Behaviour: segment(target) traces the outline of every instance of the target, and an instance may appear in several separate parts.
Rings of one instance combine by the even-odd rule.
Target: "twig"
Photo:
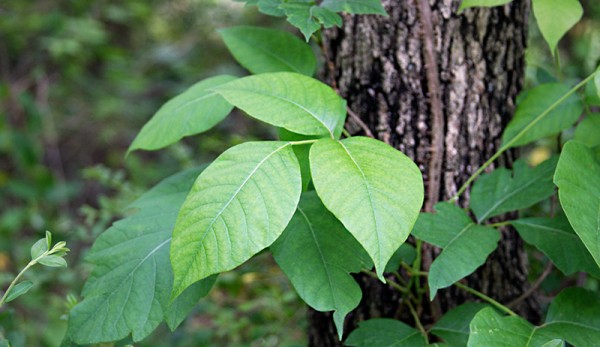
[[[529,289],[523,293],[518,297],[506,305],[507,306],[513,308],[518,304],[527,298],[535,292],[540,286],[546,278],[553,270],[553,266],[552,262],[548,261],[542,273]]]
[[[502,304],[490,297],[478,291],[459,282],[455,282],[454,285],[459,288],[480,298],[494,306],[501,311],[502,311],[512,316],[518,316],[516,313],[511,310],[506,306]]]
[[[416,326],[422,334],[426,344],[430,343],[429,342],[427,332],[423,326],[419,318],[419,316],[410,300],[407,300],[406,302],[411,314],[413,317]]]
[[[425,210],[432,213],[434,204],[438,202],[441,183],[441,175],[443,155],[444,118],[443,116],[437,56],[434,46],[434,34],[431,21],[432,17],[431,10],[428,0],[418,0],[418,6],[423,46],[424,63],[427,77],[427,84],[432,118],[431,139],[432,143],[431,150],[431,157],[429,162],[427,196],[427,200],[425,204]]]
[[[347,112],[350,117],[358,124],[368,137],[375,138],[374,134],[371,131],[368,127],[357,114],[352,111],[348,106],[347,108]]]

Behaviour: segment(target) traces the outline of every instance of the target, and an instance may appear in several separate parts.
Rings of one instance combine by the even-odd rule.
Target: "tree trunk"
[[[502,131],[513,114],[516,96],[522,88],[529,7],[528,0],[516,0],[511,4],[490,9],[471,9],[457,15],[460,0],[383,0],[388,16],[345,16],[343,28],[326,31],[323,37],[326,62],[323,78],[346,98],[351,111],[347,126],[356,135],[370,134],[402,151],[413,159],[423,172],[426,186],[426,209],[430,211],[434,203],[452,197],[472,173],[499,148]],[[467,279],[469,285],[507,304],[527,290],[527,260],[520,240],[514,231],[507,229],[498,249],[478,271]],[[346,321],[346,335],[362,320],[375,317],[395,317],[412,323],[396,292],[377,281],[363,276],[356,276],[363,289],[363,299],[359,307],[349,315]],[[340,346],[330,315],[314,311],[309,311],[309,341],[312,346]],[[437,299],[420,313],[426,323],[430,323],[450,308],[473,298],[453,288],[440,291]],[[513,307],[517,312],[534,322],[540,319],[538,304],[532,296]],[[437,250],[426,248],[424,252],[424,266],[426,271]],[[509,152],[497,164],[510,166],[513,158]],[[464,206],[468,201],[468,191],[458,202]]]

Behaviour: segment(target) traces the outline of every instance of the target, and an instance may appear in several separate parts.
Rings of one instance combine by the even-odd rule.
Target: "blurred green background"
[[[85,254],[96,237],[114,221],[126,214],[126,206],[154,183],[181,169],[208,162],[230,146],[247,140],[273,137],[271,129],[235,113],[215,129],[158,152],[136,152],[125,159],[126,149],[139,129],[164,102],[198,80],[221,73],[241,75],[246,73],[230,58],[215,29],[240,24],[290,28],[281,20],[264,16],[231,0],[77,0],[9,0],[0,2],[0,288],[5,289],[14,276],[29,260],[29,247],[49,229],[57,240],[65,240],[72,251],[66,258],[70,265],[66,271],[36,267],[25,275],[36,284],[30,293],[11,303],[0,312],[0,334],[8,338],[14,346],[58,346],[64,334],[68,309],[80,298],[79,293],[91,269],[84,262]],[[175,333],[171,334],[163,326],[139,346],[284,346],[305,345],[305,309],[285,278],[267,255],[262,255],[235,271],[221,275],[217,286]],[[593,70],[600,59],[600,5],[594,0],[582,1],[586,9],[586,18],[561,42],[560,70],[543,44],[535,25],[531,26],[531,47],[528,53],[528,84],[557,79],[569,80],[580,78]],[[547,156],[549,143],[532,149],[531,156]]]

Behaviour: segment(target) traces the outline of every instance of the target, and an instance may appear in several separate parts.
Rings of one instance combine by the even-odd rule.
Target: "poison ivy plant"
[[[341,141],[323,139],[313,144],[310,153],[311,172],[316,191],[325,205],[343,224],[365,249],[373,261],[380,279],[384,280],[383,273],[387,263],[395,252],[407,238],[416,220],[423,201],[423,188],[422,177],[419,170],[411,160],[400,152],[379,141],[364,137],[352,137]],[[344,186],[337,185],[341,180],[345,182]]]
[[[554,182],[558,186],[560,202],[573,228],[598,264],[600,265],[600,222],[600,165],[596,160],[592,151],[584,144],[574,141],[569,141],[563,148],[563,152],[560,157],[554,178]]]
[[[492,228],[481,226],[474,223],[465,212],[458,207],[449,203],[439,203],[435,205],[436,214],[421,213],[413,231],[413,235],[420,239],[443,249],[439,256],[435,259],[430,268],[428,278],[431,299],[433,300],[438,290],[449,286],[473,272],[484,263],[489,254],[495,250],[500,239],[499,233]]]
[[[350,275],[351,272],[359,272],[372,267],[372,262],[364,250],[342,225],[323,205],[313,190],[312,192],[304,193],[293,218],[280,238],[270,247],[276,261],[287,276],[302,299],[313,308],[320,311],[335,311],[333,317],[341,340],[343,332],[343,324],[345,316],[358,305],[362,296],[361,289]]]
[[[533,245],[547,256],[563,273],[568,275],[580,271],[586,272],[600,278],[600,268],[596,264],[590,253],[585,247],[580,238],[577,236],[564,216],[551,218],[528,218],[516,220],[511,222],[525,242]]]
[[[472,189],[470,206],[477,218],[478,224],[492,217],[508,212],[526,208],[553,195],[554,189],[552,178],[558,158],[552,158],[534,168],[530,168],[523,160],[516,161],[512,173],[505,168],[496,169],[489,174],[483,176],[476,181]]]
[[[486,308],[477,313],[471,323],[471,333],[467,346],[518,346],[531,347],[556,345],[557,341],[564,340],[575,346],[589,346],[600,339],[600,298],[597,294],[581,288],[569,288],[560,293],[551,304],[544,324],[538,327],[534,326],[521,317],[513,316],[504,317],[491,308]]]
[[[352,332],[346,341],[346,346],[364,347],[373,346],[379,346],[386,347],[390,346],[423,347],[429,346],[426,337],[420,331],[397,320],[381,318],[376,319],[371,319],[360,323],[358,328]]]
[[[470,323],[477,313],[488,306],[488,305],[482,303],[470,302],[459,306],[449,311],[439,320],[435,324],[430,331],[432,334],[439,337],[452,346],[466,346],[470,333]]]
[[[140,197],[131,207],[139,210],[136,214],[117,222],[97,239],[88,257],[88,261],[95,266],[83,290],[84,300],[79,303],[70,311],[68,336],[76,343],[87,344],[121,340],[131,334],[134,341],[138,341],[149,335],[162,321],[166,321],[171,329],[175,329],[202,296],[206,295],[215,281],[214,276],[196,284],[172,302],[170,296],[173,284],[173,274],[169,260],[169,246],[171,242],[171,235],[179,209],[200,169],[192,169],[178,174],[166,179]]]

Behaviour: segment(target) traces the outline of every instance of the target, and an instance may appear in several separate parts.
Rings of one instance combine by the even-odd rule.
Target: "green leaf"
[[[552,219],[540,218],[529,218],[516,220],[511,223],[517,230],[522,238],[528,243],[533,245],[547,256],[565,275],[569,275],[579,271],[584,271],[600,278],[600,270],[589,252],[575,233],[565,218],[561,216]]]
[[[5,302],[8,303],[25,294],[33,287],[33,282],[26,280],[15,285],[7,296]]]
[[[294,72],[309,76],[315,74],[316,64],[316,58],[310,46],[295,36],[287,32],[278,30],[248,26],[239,26],[218,30],[231,53],[240,64],[254,74],[273,72]]]
[[[396,251],[392,256],[390,260],[387,264],[384,272],[392,272],[397,271],[400,267],[402,263],[408,264],[412,264],[416,257],[416,251],[415,247],[407,243],[403,243]]]
[[[554,181],[559,189],[559,199],[571,225],[586,247],[590,252],[596,263],[600,265],[600,165],[596,162],[593,151],[580,142],[570,141],[565,144],[557,166]]]
[[[37,258],[40,256],[49,249],[47,241],[47,239],[45,238],[39,240],[32,246],[30,251],[32,260]]]
[[[556,339],[563,339],[575,346],[590,346],[591,341],[600,341],[600,294],[581,288],[574,287],[563,290],[552,302],[548,311],[545,324],[540,329],[542,334],[546,336],[552,336]]]
[[[285,12],[288,22],[300,29],[305,38],[308,42],[313,33],[320,29],[322,24],[326,28],[342,25],[342,19],[338,14],[326,8],[314,5],[312,1],[291,1],[293,2],[283,3],[280,7]]]
[[[579,123],[575,131],[574,139],[583,143],[590,147],[600,146],[600,113],[594,113],[587,116]]]
[[[52,241],[52,235],[50,231],[46,230],[45,233],[45,237],[47,245],[47,248],[48,250],[51,249]]]
[[[439,256],[434,259],[429,271],[428,281],[430,288],[430,297],[432,301],[438,290],[449,286],[473,272],[484,263],[490,253],[494,251],[500,238],[499,232],[494,229],[475,224],[462,209],[450,203],[442,202],[433,206],[437,213],[421,213],[413,231],[413,235],[420,239],[443,249]]]
[[[176,297],[186,288],[193,283],[214,274],[233,269],[260,251],[269,246],[279,237],[295,212],[301,193],[302,187],[300,167],[289,142],[248,142],[229,149],[221,155],[198,177],[180,211],[175,227],[171,249],[171,260],[175,277],[172,296]]]
[[[600,341],[600,295],[582,288],[567,288],[558,295],[552,302],[548,311],[545,323],[539,327],[535,327],[520,317],[503,317],[490,308],[483,309],[476,315],[471,324],[471,333],[468,346],[522,346],[529,347],[554,346],[557,340],[565,340],[575,346],[589,346],[590,341]]]
[[[516,137],[529,126],[531,127],[523,133],[510,147],[522,146],[541,138],[557,134],[563,130],[569,128],[579,117],[583,109],[581,101],[576,95],[572,95],[538,121],[532,127],[532,123],[543,113],[559,99],[565,95],[570,90],[570,86],[554,83],[549,84],[542,84],[526,92],[521,101],[517,107],[514,117],[506,128],[503,134],[503,145],[506,145]]]
[[[138,149],[149,150],[156,150],[175,143],[184,137],[201,133],[213,127],[227,116],[231,111],[233,107],[220,96],[209,89],[237,79],[232,76],[222,75],[207,79],[197,83],[181,94],[175,97],[163,105],[157,112],[143,127],[130,146],[128,153]]]
[[[67,267],[67,263],[66,263],[65,259],[60,256],[54,255],[46,255],[38,260],[38,263],[49,267]]]
[[[268,15],[277,17],[281,17],[285,16],[285,12],[279,7],[283,2],[283,0],[254,0],[253,4],[257,5],[260,12]],[[250,1],[247,2],[250,4]]]
[[[345,12],[353,14],[374,14],[387,15],[387,13],[383,7],[380,0],[323,0],[320,6],[328,9],[334,12]]]
[[[84,299],[70,311],[68,334],[76,343],[85,344],[120,340],[132,333],[133,341],[139,341],[151,333],[164,318],[172,328],[187,315],[199,298],[207,294],[216,277],[208,278],[185,292],[171,304],[170,297],[173,280],[173,273],[169,260],[169,246],[171,235],[179,209],[200,170],[193,168],[166,179],[140,197],[131,207],[139,210],[136,214],[117,222],[96,240],[89,255],[88,259],[95,267],[83,290]]]
[[[583,13],[583,9],[578,0],[532,0],[533,12],[542,35],[548,44],[553,55],[555,54],[557,45],[560,40],[582,17]]]
[[[470,332],[469,325],[475,315],[484,308],[489,307],[488,305],[481,303],[470,302],[459,306],[449,311],[431,328],[430,333],[441,338],[446,342],[453,346],[466,346]]]
[[[463,11],[465,9],[475,7],[491,7],[503,5],[511,2],[514,0],[463,0],[459,8],[459,12]]]
[[[472,189],[470,206],[477,218],[478,224],[492,217],[508,212],[526,208],[553,195],[554,189],[552,178],[558,158],[554,157],[547,160],[534,168],[530,168],[523,160],[516,161],[512,172],[505,168],[499,168],[486,175],[482,175],[475,183]]]
[[[553,340],[548,342],[542,345],[541,347],[564,347],[564,341],[559,339],[555,339]]]
[[[294,73],[281,72],[249,76],[223,85],[215,89],[220,94],[231,103],[255,118],[275,126],[282,127],[290,131],[305,135],[313,135],[339,137],[345,120],[346,112],[346,101],[338,96],[333,89],[313,78]]]
[[[518,316],[511,316],[505,317],[496,312],[493,308],[484,308],[477,313],[470,324],[470,333],[467,347],[478,347],[482,346],[491,347],[511,347],[515,346],[524,347],[540,347],[550,341],[554,340],[554,338],[541,332],[535,327],[524,319]]]
[[[424,194],[422,176],[417,166],[407,157],[399,151],[382,142],[367,137],[353,137],[340,141],[324,139],[313,144],[310,153],[310,163],[314,186],[319,196],[329,210],[337,217],[364,248],[372,259],[380,279],[383,281],[383,272],[390,258],[407,238],[416,220],[423,201]]]
[[[0,339],[0,347],[10,347],[10,344],[8,340],[6,340],[2,339],[1,341]]]
[[[599,99],[600,97],[600,65],[596,71],[596,75],[594,79],[594,83],[596,90],[596,92]]]
[[[360,322],[358,328],[351,332],[345,343],[346,346],[363,347],[419,347],[424,347],[428,345],[424,336],[417,330],[400,321],[386,318],[376,318]]]
[[[322,312],[334,310],[334,320],[341,340],[343,332],[343,325],[345,316],[358,305],[362,296],[361,289],[349,273],[372,267],[370,259],[357,241],[347,232],[343,225],[325,208],[314,191],[303,194],[297,211],[282,235],[271,247],[274,258],[291,282],[301,298],[310,306],[316,310]]]

